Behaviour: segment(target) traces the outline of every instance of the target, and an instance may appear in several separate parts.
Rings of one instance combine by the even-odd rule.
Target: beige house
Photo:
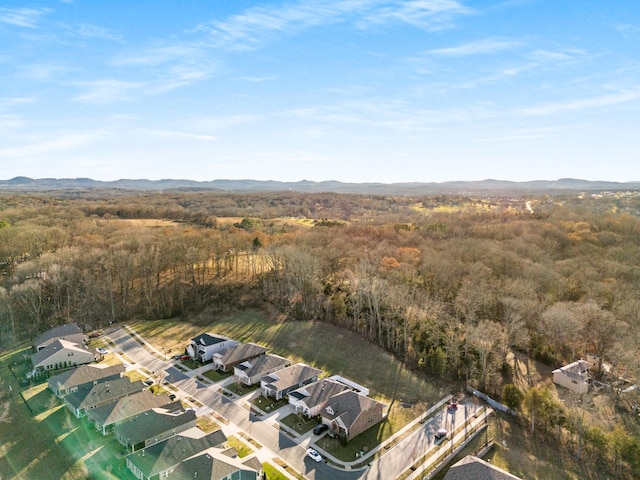
[[[57,339],[47,345],[36,352],[31,358],[34,371],[47,371],[67,368],[90,363],[96,361],[97,357],[96,353],[87,349],[81,344],[74,343],[63,339]]]
[[[579,360],[577,361],[553,371],[553,380],[555,384],[559,385],[579,394],[587,393],[589,387],[589,383],[591,378],[590,373],[590,366],[588,362],[584,360]]]

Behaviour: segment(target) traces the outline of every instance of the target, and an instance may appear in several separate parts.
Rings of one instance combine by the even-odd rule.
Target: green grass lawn
[[[267,413],[270,413],[289,404],[287,399],[282,399],[277,401],[273,398],[269,398],[262,396],[260,396],[250,401],[250,402],[261,410]]]
[[[301,435],[311,430],[320,423],[319,417],[315,417],[311,419],[308,419],[304,416],[293,413],[282,419],[278,421],[285,425],[300,435]]]
[[[264,463],[263,468],[266,478],[270,480],[289,480],[289,477],[283,474],[279,471],[272,465],[268,463]]]
[[[0,423],[0,478],[31,479],[55,479],[76,480],[89,478],[101,480],[135,480],[135,477],[125,470],[125,462],[121,455],[123,447],[109,437],[104,437],[83,419],[76,419],[58,399],[49,392],[44,384],[25,389],[24,396],[35,414],[31,414],[19,392],[21,389],[6,365],[7,358],[0,367],[0,390],[4,392],[11,386],[11,393],[0,401],[1,418]]]
[[[223,380],[233,375],[233,372],[223,372],[213,369],[206,371],[202,373],[203,376],[213,381],[214,382],[218,382]]]
[[[224,387],[226,389],[230,391],[239,396],[243,396],[258,389],[259,388],[259,384],[248,386],[244,384],[236,382],[237,383],[232,383]]]
[[[235,436],[228,437],[227,443],[229,447],[233,447],[236,450],[238,457],[243,458],[253,453],[253,450],[245,443]]]

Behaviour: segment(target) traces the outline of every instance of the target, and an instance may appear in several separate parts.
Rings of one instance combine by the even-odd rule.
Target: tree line
[[[0,341],[5,346],[27,339],[51,326],[75,320],[91,329],[134,317],[154,319],[181,316],[188,319],[203,311],[212,313],[270,305],[292,320],[317,320],[350,329],[396,355],[409,368],[435,376],[458,379],[500,398],[515,378],[518,354],[540,360],[554,367],[592,353],[627,378],[639,378],[640,260],[640,202],[637,196],[576,197],[572,196],[541,197],[525,199],[446,196],[416,198],[284,192],[246,195],[194,192],[128,194],[103,192],[92,195],[44,194],[0,196]]]

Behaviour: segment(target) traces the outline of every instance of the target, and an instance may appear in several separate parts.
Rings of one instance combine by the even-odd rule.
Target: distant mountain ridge
[[[37,179],[22,176],[0,181],[0,191],[27,192],[58,190],[112,189],[140,191],[190,190],[228,192],[266,192],[289,191],[316,193],[324,192],[366,194],[395,195],[464,194],[508,194],[515,193],[526,194],[617,191],[633,191],[640,190],[640,181],[625,182],[593,181],[569,178],[554,180],[541,180],[520,182],[490,179],[478,181],[418,182],[394,183],[348,183],[337,181],[315,181],[303,180],[295,182],[269,181],[245,179],[238,180],[222,179],[207,181],[198,181],[182,179],[165,179],[159,180],[137,179],[123,179],[112,181],[101,181],[88,178],[43,178]]]

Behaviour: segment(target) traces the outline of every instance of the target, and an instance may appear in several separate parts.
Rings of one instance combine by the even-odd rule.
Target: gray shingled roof
[[[56,388],[56,390],[65,389],[75,386],[81,385],[95,381],[124,372],[125,368],[124,364],[120,364],[102,368],[94,365],[84,365],[51,377],[48,383]]]
[[[100,426],[110,425],[125,420],[152,408],[166,405],[170,403],[169,396],[165,394],[155,395],[148,390],[144,390],[120,398],[88,411],[86,415]]]
[[[250,365],[248,368],[242,364],[235,367],[243,370],[248,377],[253,377],[259,375],[263,372],[266,372],[272,369],[280,366],[284,366],[290,363],[288,359],[274,355],[268,354],[249,360]]]
[[[150,409],[133,417],[115,428],[116,435],[126,440],[131,446],[153,438],[164,433],[194,421],[197,417],[194,410],[184,410],[180,399],[163,406]]]
[[[257,477],[257,472],[237,459],[227,457],[214,449],[210,449],[184,461],[171,473],[170,478],[180,480],[192,480],[196,478],[200,480],[219,480],[223,478],[229,478],[235,472],[239,472],[238,480],[255,480]]]
[[[276,372],[271,374],[263,379],[267,383],[267,387],[280,391],[311,379],[322,373],[323,371],[305,364],[299,363],[281,369]]]
[[[203,333],[191,339],[191,341],[197,343],[198,345],[202,345],[206,346],[213,345],[224,342],[224,341],[228,340],[227,338],[207,333]]]
[[[36,337],[34,341],[34,345],[38,346],[46,343],[52,340],[63,337],[69,337],[67,336],[82,334],[82,330],[75,322],[52,328]]]
[[[217,447],[228,441],[222,430],[218,430],[200,438],[194,438],[183,435],[177,435],[173,436],[168,439],[127,455],[127,460],[134,464],[146,477],[151,477],[160,473],[166,470],[172,469],[183,461],[212,447]]]
[[[336,395],[329,400],[321,413],[322,416],[332,420],[339,417],[348,430],[363,412],[368,410],[380,402],[350,390],[347,390]],[[328,408],[331,408],[332,413],[327,411]]]
[[[88,354],[93,354],[93,352],[89,350],[83,345],[64,340],[65,339],[56,339],[43,348],[32,355],[32,364],[35,366],[39,364],[48,358],[61,350],[66,349],[70,351],[82,352]]]
[[[458,462],[449,468],[449,470],[443,480],[521,480],[520,478],[492,465],[485,461],[472,455],[468,455]]]
[[[266,348],[256,344],[250,343],[245,343],[229,347],[219,361],[224,365],[235,363],[260,355],[266,352]]]
[[[106,382],[97,384],[88,390],[81,390],[65,396],[65,401],[75,408],[78,409],[86,408],[91,406],[105,403],[123,396],[132,394],[142,390],[146,387],[142,381],[133,382],[127,377],[122,377],[115,380],[111,380]]]
[[[329,400],[332,397],[343,391],[350,390],[350,388],[344,384],[330,379],[323,379],[300,388],[289,393],[289,396],[302,400],[310,408],[318,406],[323,407]]]

